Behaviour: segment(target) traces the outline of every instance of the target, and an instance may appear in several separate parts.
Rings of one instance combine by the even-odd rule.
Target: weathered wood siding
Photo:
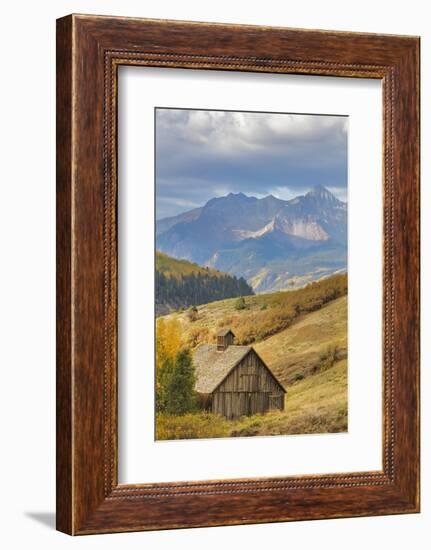
[[[217,347],[219,351],[226,349],[228,346],[233,345],[234,340],[234,336],[233,333],[229,332],[228,334],[221,336],[217,336]]]
[[[212,411],[229,419],[266,412],[270,410],[284,410],[284,392],[257,355],[252,350],[233,370],[213,393],[212,404]]]

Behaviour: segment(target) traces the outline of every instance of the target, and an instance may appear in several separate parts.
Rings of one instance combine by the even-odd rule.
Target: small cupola
[[[229,329],[223,329],[217,333],[217,351],[222,351],[227,350],[228,346],[232,345],[235,337],[233,332]]]

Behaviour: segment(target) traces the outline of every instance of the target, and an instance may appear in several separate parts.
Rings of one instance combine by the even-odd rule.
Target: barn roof
[[[193,357],[194,361],[196,376],[196,383],[195,388],[198,393],[209,394],[220,384],[229,373],[247,354],[253,348],[249,346],[232,345],[221,352],[217,350],[217,345],[213,344],[201,344],[196,350]]]
[[[224,328],[226,329],[221,329],[217,334],[217,336],[225,336],[229,333],[231,333],[234,337],[234,334],[230,328]]]

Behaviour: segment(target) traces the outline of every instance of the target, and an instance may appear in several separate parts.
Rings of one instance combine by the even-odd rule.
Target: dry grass
[[[278,292],[270,294],[263,294],[244,297],[245,306],[242,310],[237,308],[237,299],[229,299],[198,306],[197,316],[191,322],[186,312],[171,313],[168,317],[175,318],[180,321],[185,343],[191,347],[204,343],[215,342],[215,335],[221,327],[231,327],[235,334],[237,344],[258,344],[283,331],[305,315],[311,312],[318,311],[327,304],[347,294],[347,275],[335,275],[335,276],[313,283],[299,290]]]
[[[330,349],[338,348],[338,359],[345,359],[347,355],[347,295],[326,305],[320,310],[301,317],[286,330],[253,346],[283,384],[287,386],[320,370],[324,361],[323,357]]]

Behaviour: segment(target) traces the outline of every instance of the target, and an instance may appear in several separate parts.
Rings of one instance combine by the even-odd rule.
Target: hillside
[[[290,384],[301,377],[307,377],[319,363],[321,356],[330,348],[338,347],[338,356],[340,360],[347,358],[347,296],[343,296],[327,304],[320,310],[301,317],[287,329],[255,345],[256,350],[270,367],[283,384]]]
[[[300,195],[288,201],[279,199],[271,195],[259,199],[239,192],[213,198],[201,207],[174,217],[157,220],[157,249],[177,258],[184,258],[246,279],[256,292],[271,292],[288,288],[299,288],[322,277],[345,271],[347,264],[347,204],[339,200],[326,189],[318,185],[304,195]]]
[[[157,272],[162,273],[166,276],[173,276],[178,278],[182,276],[186,276],[192,274],[208,275],[214,277],[219,277],[225,274],[215,269],[211,269],[203,267],[189,261],[177,259],[156,250],[155,267]]]
[[[243,309],[238,309],[237,300],[233,299],[219,301],[197,307],[197,315],[191,320],[187,312],[181,312],[171,315],[181,323],[185,342],[192,347],[204,342],[215,342],[215,334],[222,328],[229,327],[235,332],[237,344],[255,344],[270,337],[288,327],[303,314],[318,310],[327,303],[347,294],[347,275],[336,275],[311,284],[301,289],[289,291],[284,291],[268,294],[260,294],[246,297]]]
[[[214,269],[205,268],[189,261],[172,258],[165,254],[156,251],[156,271],[155,282],[156,312],[157,316],[168,313],[172,310],[185,308],[222,299],[248,295],[254,293],[244,279],[229,275]]]
[[[255,346],[257,351],[278,376],[287,391],[284,411],[244,417],[232,422],[208,413],[192,414],[181,417],[160,417],[157,421],[157,439],[195,438],[293,434],[333,433],[346,431],[348,423],[348,410],[347,393],[348,385],[346,336],[347,316],[347,297],[341,297],[324,306],[318,311],[304,315],[287,329]],[[335,357],[330,351],[337,350]]]
[[[319,310],[303,316],[285,330],[255,346],[257,351],[278,377],[287,391],[285,399],[285,411],[241,419],[230,428],[229,434],[239,436],[339,432],[347,431],[348,421],[347,320],[347,295],[329,303]]]

